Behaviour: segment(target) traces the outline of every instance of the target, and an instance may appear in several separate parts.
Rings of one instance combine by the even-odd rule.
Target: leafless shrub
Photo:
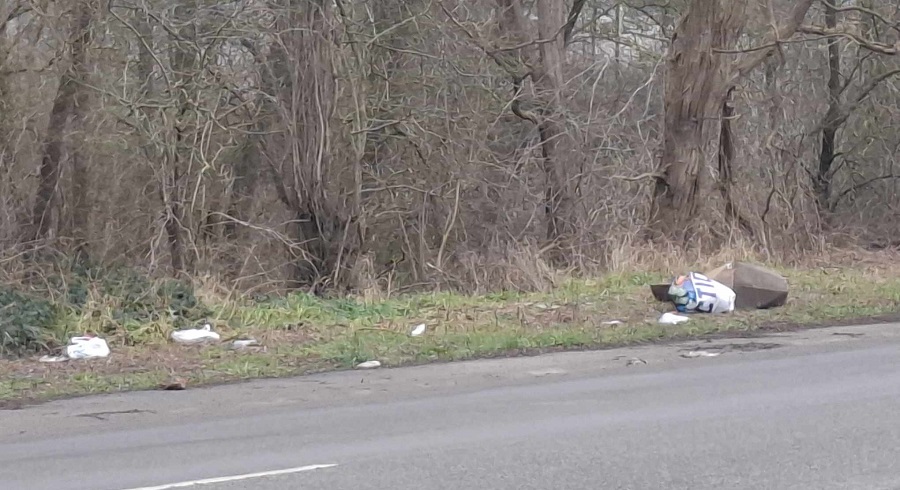
[[[415,288],[548,290],[561,275],[654,268],[672,269],[725,257],[752,256],[783,263],[833,254],[833,247],[891,246],[898,224],[896,168],[898,109],[897,8],[880,0],[865,9],[808,2],[656,2],[475,0],[339,1],[298,0],[173,3],[166,0],[66,0],[35,9],[40,2],[9,1],[0,11],[0,242],[12,252],[48,247],[103,263],[125,263],[158,273],[225,282],[224,291],[305,290],[354,292],[372,300]],[[711,21],[720,29],[707,47],[689,40]],[[690,138],[677,132],[702,119]],[[16,270],[17,252],[2,267]],[[677,84],[698,89],[680,94]]]

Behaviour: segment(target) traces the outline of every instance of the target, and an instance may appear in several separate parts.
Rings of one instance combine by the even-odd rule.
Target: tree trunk
[[[90,181],[90,170],[85,161],[82,145],[84,141],[83,137],[77,139],[69,149],[69,158],[71,163],[72,179],[72,237],[74,241],[76,257],[81,260],[86,260],[90,257],[88,244],[91,210]],[[86,112],[89,101],[89,91],[83,84],[77,84],[75,88],[72,125],[80,135],[85,135],[87,130]],[[83,29],[83,37],[82,42],[85,46],[90,43],[92,38],[89,26],[90,21],[88,8],[83,6],[84,14],[83,24],[79,28]],[[88,65],[83,62],[73,67],[76,78],[84,81],[88,75]]]
[[[733,189],[734,185],[733,164],[735,153],[735,148],[731,121],[734,115],[734,109],[730,103],[731,95],[733,91],[733,86],[727,93],[722,109],[720,127],[718,162],[718,184],[720,192],[725,203],[725,215],[731,225],[736,226],[752,239],[756,238],[756,233],[751,222],[740,210],[734,199]]]
[[[185,46],[193,34],[188,20],[195,16],[195,9],[189,5],[175,7],[175,17],[184,21],[184,27],[179,31],[180,40],[172,40],[173,44],[170,53],[172,71],[179,89],[175,91],[175,101],[178,111],[171,122],[171,130],[174,136],[173,141],[169,142],[165,153],[163,173],[160,192],[165,215],[164,227],[166,231],[170,254],[171,265],[174,275],[179,276],[187,269],[187,258],[185,252],[184,224],[185,214],[183,202],[184,196],[184,165],[185,155],[190,153],[190,149],[185,147],[186,143],[192,140],[190,133],[196,130],[189,115],[190,109],[189,93],[195,89],[194,77],[195,61],[195,54],[192,47]]]
[[[818,209],[821,216],[827,216],[831,211],[832,169],[836,156],[836,135],[839,128],[845,118],[841,117],[842,110],[841,93],[841,56],[839,39],[835,37],[827,39],[828,63],[829,68],[828,89],[829,104],[822,128],[821,147],[813,185]],[[835,29],[837,25],[837,12],[833,6],[836,0],[832,0],[825,5],[825,21],[827,29]]]
[[[0,150],[0,168],[10,165],[11,158],[10,153],[13,150],[8,146],[11,139],[11,127],[8,114],[9,114],[8,98],[9,96],[6,76],[0,69],[0,117]],[[7,33],[6,26],[15,6],[13,2],[6,1],[0,5],[0,67],[5,67],[9,53],[9,48],[7,42]]]
[[[717,52],[733,49],[745,26],[747,3],[728,0],[693,0],[675,29],[666,63],[665,111],[663,149],[652,204],[650,231],[682,242],[698,223],[698,196],[706,192],[705,175],[707,171],[711,145],[717,140],[708,122],[719,118],[729,90],[741,79],[775,52],[779,42],[790,38],[800,26],[814,0],[797,0],[782,23],[776,25],[776,19],[769,19],[777,31],[760,43],[763,47],[741,54]]]
[[[164,225],[170,252],[170,262],[174,276],[179,276],[185,271],[185,264],[184,241],[182,237],[181,223],[183,216],[183,208],[177,194],[180,188],[181,177],[178,167],[178,161],[176,156],[174,164],[169,170],[169,174],[164,177],[160,194],[164,205],[165,216]]]
[[[687,236],[697,217],[698,196],[706,191],[707,159],[717,126],[708,122],[718,120],[732,83],[729,60],[715,50],[731,48],[742,33],[746,17],[745,2],[733,2],[729,0],[693,0],[675,31],[666,63],[664,138],[661,160],[661,176],[657,178],[654,194],[653,227],[667,237],[682,240]]]
[[[34,203],[32,218],[31,240],[39,240],[47,237],[51,227],[51,206],[57,191],[60,177],[62,148],[68,119],[73,113],[75,106],[75,99],[79,80],[86,75],[84,63],[85,51],[90,41],[89,31],[91,16],[89,6],[79,1],[73,13],[75,21],[74,25],[75,35],[71,48],[71,67],[61,78],[59,87],[50,114],[39,175],[39,181]]]
[[[561,105],[563,82],[562,66],[565,48],[563,32],[559,29],[566,21],[565,2],[557,0],[537,0],[538,20],[538,35],[541,40],[553,40],[539,44],[540,63],[535,70],[534,80],[538,95],[541,99],[541,115],[538,127],[541,144],[545,185],[545,205],[547,220],[547,240],[557,241],[570,236],[574,231],[573,198],[567,170],[565,120]]]
[[[569,145],[566,136],[566,121],[561,105],[564,80],[562,71],[564,59],[567,33],[571,32],[585,2],[575,1],[572,10],[567,14],[564,2],[556,0],[537,0],[537,11],[537,49],[533,46],[523,47],[516,52],[506,51],[494,53],[494,60],[510,74],[516,91],[510,108],[519,117],[537,125],[539,135],[545,185],[544,200],[545,215],[547,219],[546,237],[549,241],[562,242],[574,233],[574,193],[569,178],[567,157]],[[523,44],[536,40],[527,26],[530,21],[525,14],[525,10],[519,0],[497,0],[497,17],[503,44]],[[530,105],[539,107],[536,114],[523,110],[520,99],[521,82],[530,75],[537,93],[536,98]]]
[[[293,287],[310,287],[314,290],[321,290],[323,282],[334,276],[338,257],[341,253],[340,233],[343,228],[340,210],[327,193],[326,187],[335,173],[330,146],[331,127],[336,93],[332,57],[335,29],[331,2],[324,0],[299,1],[285,0],[285,11],[281,21],[286,23],[281,42],[274,50],[271,71],[278,83],[267,82],[272,88],[280,86],[279,102],[282,106],[280,113],[287,115],[285,138],[281,140],[286,152],[285,164],[281,167],[276,185],[280,186],[280,195],[295,217],[292,232]]]

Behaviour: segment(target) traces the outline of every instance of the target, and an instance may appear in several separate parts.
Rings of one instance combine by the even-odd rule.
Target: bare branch
[[[891,179],[897,179],[899,176],[892,174],[883,175],[868,179],[858,184],[853,185],[842,191],[831,205],[831,211],[835,210],[841,201],[847,196],[852,193],[862,189],[876,182]]]
[[[842,125],[850,116],[857,107],[882,83],[895,76],[900,75],[900,69],[895,69],[884,73],[873,78],[861,89],[852,102],[848,102],[842,105],[839,110],[826,115],[822,122],[806,134],[815,134],[821,131],[826,127],[836,127]]]
[[[824,27],[808,25],[803,25],[798,28],[798,32],[821,36],[816,39],[834,38],[838,37],[847,39],[855,43],[868,50],[885,55],[896,55],[900,50],[900,42],[894,45],[890,45],[866,39],[849,32],[831,29]]]
[[[614,175],[609,178],[612,180],[618,180],[630,182],[637,182],[645,180],[653,180],[660,179],[665,177],[664,173],[658,172],[647,172],[634,176],[630,176]]]
[[[895,76],[900,75],[900,69],[893,69],[871,79],[867,85],[860,91],[856,98],[857,103],[861,102],[879,85],[885,81]]]
[[[24,15],[33,11],[33,7],[30,5],[22,4],[18,4],[11,10],[4,21],[4,25]]]
[[[861,6],[855,6],[837,7],[827,2],[825,7],[839,13],[850,12],[858,12],[863,13],[886,24],[892,28],[892,29],[900,31],[900,22],[888,19],[881,14],[872,9]]]
[[[765,49],[745,55],[743,58],[736,61],[733,78],[733,81],[737,81],[745,76],[757,66],[770,56],[772,55],[776,46],[786,40],[792,37],[802,23],[814,0],[798,0],[789,14],[785,23],[779,26],[773,34],[774,39],[769,41],[770,45]]]

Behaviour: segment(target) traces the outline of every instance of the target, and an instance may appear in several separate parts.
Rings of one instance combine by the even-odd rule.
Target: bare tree
[[[217,277],[239,287],[349,288],[377,295],[409,288],[548,289],[560,264],[589,271],[625,267],[642,256],[644,232],[675,242],[691,236],[713,249],[747,238],[769,256],[788,258],[823,249],[834,234],[881,237],[899,232],[896,177],[900,93],[897,88],[897,4],[885,0],[740,2],[721,0],[438,0],[337,0],[217,1],[122,0],[90,9],[92,2],[0,1],[0,236],[5,246],[27,238],[102,262],[121,261],[159,273]]]
[[[784,21],[777,23],[773,11],[768,11],[773,31],[761,45],[743,53],[736,47],[747,23],[749,9],[747,3],[721,0],[693,0],[679,22],[672,39],[666,62],[666,74],[664,135],[659,170],[654,193],[652,217],[655,229],[669,237],[684,237],[687,230],[697,222],[700,200],[708,186],[706,179],[710,150],[714,148],[716,126],[709,123],[719,119],[728,94],[737,82],[775,52],[781,41],[790,38],[800,26],[814,0],[796,1]]]
[[[585,4],[583,0],[578,0],[567,10],[564,2],[555,0],[537,0],[536,5],[537,20],[532,22],[520,0],[497,0],[499,26],[504,40],[514,46],[488,46],[483,44],[483,49],[510,75],[514,91],[511,109],[517,116],[534,124],[538,130],[545,182],[544,201],[546,220],[546,238],[552,242],[571,237],[575,229],[573,177],[568,160],[571,147],[566,130],[566,118],[563,104],[565,84],[563,73],[567,40],[571,40],[572,31]],[[522,106],[523,84],[529,78],[534,82],[535,98],[530,104],[534,111]],[[537,36],[529,34],[536,31]]]
[[[76,110],[76,97],[79,92],[78,85],[86,82],[87,70],[85,62],[85,53],[90,43],[90,26],[92,14],[90,3],[83,1],[75,1],[69,14],[73,22],[70,67],[61,77],[46,132],[42,159],[40,167],[40,179],[34,201],[30,239],[35,240],[46,238],[51,229],[51,205],[57,192],[61,171],[64,136],[68,120]]]
[[[893,178],[893,173],[878,176],[848,187],[835,198],[833,188],[837,160],[840,156],[838,134],[852,114],[864,103],[879,86],[900,74],[900,68],[881,65],[877,58],[885,56],[896,56],[900,51],[896,46],[850,32],[845,28],[839,28],[839,16],[860,11],[844,8],[842,0],[823,0],[824,10],[824,28],[809,25],[801,27],[802,32],[823,37],[827,47],[828,71],[827,90],[828,104],[826,112],[816,128],[821,134],[821,144],[816,168],[811,174],[813,187],[819,212],[827,218],[836,210],[841,198],[854,191],[879,180]],[[859,57],[849,71],[851,76],[845,75],[844,63],[842,52],[848,44],[855,44],[864,55]],[[877,27],[869,30],[871,34],[877,35],[879,25],[895,26],[894,35],[900,20],[892,21],[873,10],[865,9],[864,13]],[[844,24],[866,24],[862,22],[844,19]],[[854,74],[863,79],[864,83],[854,83]],[[885,35],[889,36],[892,29],[888,29]]]
[[[278,151],[270,154],[276,179],[275,183],[280,200],[292,213],[291,235],[296,245],[289,248],[293,256],[294,286],[311,286],[317,290],[324,280],[332,278],[346,244],[344,230],[351,218],[340,210],[334,196],[329,194],[329,183],[341,174],[335,169],[340,163],[332,156],[332,123],[335,101],[335,75],[332,63],[336,31],[332,3],[322,0],[285,0],[275,13],[276,23],[280,28],[270,48],[272,52],[262,75],[267,81],[263,85],[273,91],[265,94],[277,102],[275,109],[283,132],[269,140]]]

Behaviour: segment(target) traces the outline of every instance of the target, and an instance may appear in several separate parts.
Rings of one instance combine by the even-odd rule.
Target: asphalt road
[[[145,392],[63,401],[0,414],[0,481],[4,489],[122,490],[139,488],[254,489],[782,489],[899,489],[900,477],[900,325],[824,329],[768,338],[650,347],[376,371],[335,373],[290,380],[275,380],[177,392]],[[715,357],[682,358],[687,349],[721,354]]]

